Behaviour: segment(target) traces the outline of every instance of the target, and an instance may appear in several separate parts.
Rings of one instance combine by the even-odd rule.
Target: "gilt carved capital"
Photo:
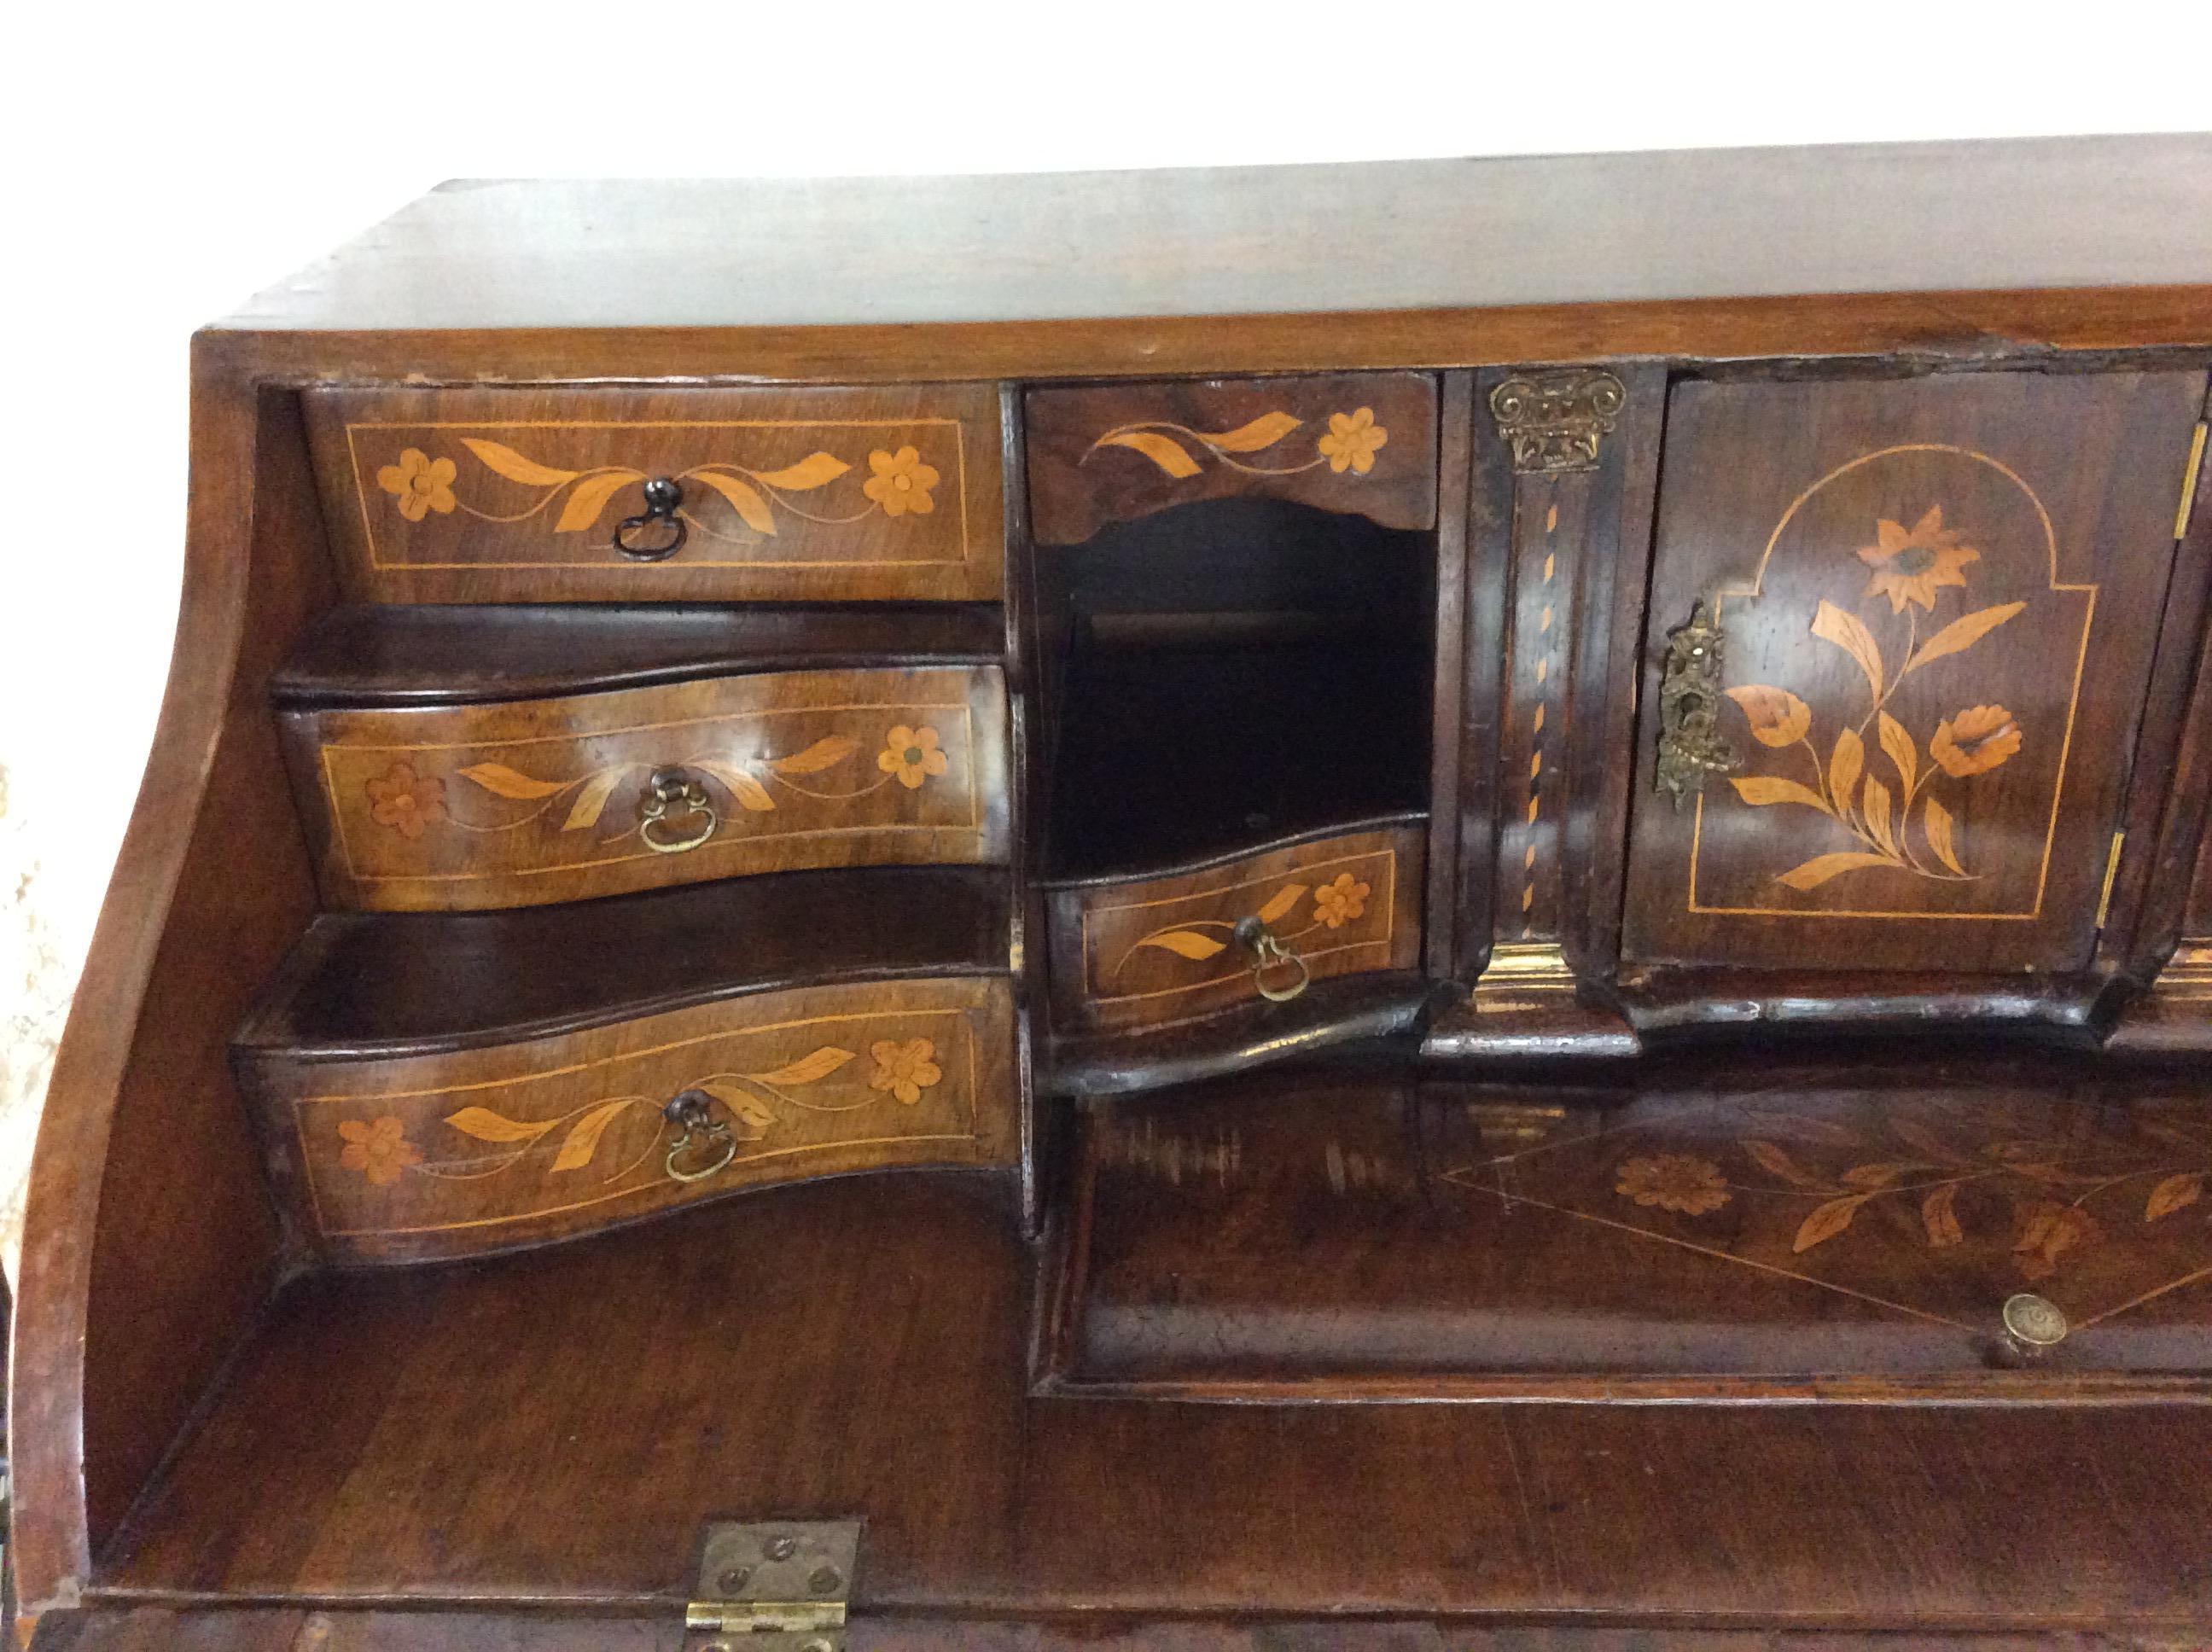
[[[1612,431],[1626,398],[1620,380],[1603,370],[1577,369],[1530,375],[1514,375],[1498,385],[1490,396],[1490,408],[1502,436],[1510,446],[1515,472],[1542,474],[1588,471],[1596,468],[1601,438]]]

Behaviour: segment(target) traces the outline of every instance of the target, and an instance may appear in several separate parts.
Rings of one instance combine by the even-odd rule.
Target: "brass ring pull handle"
[[[1233,931],[1234,938],[1253,953],[1252,972],[1256,989],[1264,999],[1277,1003],[1287,1002],[1300,996],[1311,982],[1311,970],[1304,958],[1285,948],[1257,917],[1249,916],[1238,921]],[[1296,980],[1288,986],[1270,986],[1268,973],[1286,969],[1296,970]]]
[[[664,1117],[680,1127],[680,1133],[666,1156],[665,1167],[669,1176],[678,1182],[691,1183],[707,1180],[726,1168],[733,1160],[738,1145],[726,1123],[713,1116],[711,1098],[702,1090],[690,1088],[672,1098],[663,1109]],[[708,1160],[693,1169],[678,1169],[679,1162],[697,1153],[702,1144],[708,1144]]]
[[[703,787],[678,768],[665,768],[654,771],[640,808],[641,835],[647,847],[656,853],[674,854],[696,848],[708,841],[717,829],[720,821]],[[672,832],[668,823],[671,818],[684,821],[696,820],[699,823],[685,832]]]
[[[1660,732],[1654,789],[1669,795],[1678,811],[1684,796],[1701,793],[1708,775],[1729,772],[1740,766],[1741,759],[1719,727],[1723,634],[1719,626],[1708,617],[1706,603],[1698,600],[1686,623],[1669,630],[1658,700]]]
[[[684,500],[681,484],[671,477],[654,477],[644,483],[645,513],[622,519],[614,531],[613,547],[621,554],[635,561],[651,562],[668,559],[682,548],[688,536],[688,525],[678,513]],[[633,537],[653,530],[665,531],[659,542],[641,542]]]

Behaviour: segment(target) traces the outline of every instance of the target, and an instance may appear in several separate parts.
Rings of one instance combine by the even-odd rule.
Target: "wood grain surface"
[[[1797,967],[2069,970],[2088,963],[2172,556],[2175,510],[2205,381],[2201,373],[1957,375],[1905,382],[1685,383],[1673,393],[1647,631],[1624,955],[1642,963],[1787,963]],[[1678,807],[1654,788],[1668,635],[1701,603],[1721,628],[1718,732],[1734,764]]]
[[[1176,382],[1032,391],[1024,401],[1031,529],[1039,545],[1078,545],[1109,522],[1130,520],[1181,503],[1243,495],[1291,499],[1327,510],[1363,515],[1386,527],[1421,530],[1435,525],[1437,493],[1437,383],[1428,375],[1397,374],[1222,382]]]
[[[860,982],[772,992],[512,1044],[426,1055],[305,1061],[276,1054],[252,1054],[240,1063],[294,1232],[318,1258],[342,1262],[421,1260],[568,1238],[750,1186],[898,1165],[1011,1165],[1017,1139],[1011,988],[1003,977]],[[687,1090],[707,1097],[708,1125],[693,1139],[663,1108]]]
[[[990,386],[932,386],[848,391],[776,388],[526,389],[315,388],[303,393],[341,577],[356,598],[386,602],[995,598],[1003,586],[1003,549],[996,398]],[[663,561],[635,561],[615,546],[617,525],[645,511],[644,483],[669,477],[681,487],[684,544]],[[631,542],[665,544],[659,528],[638,528]]]
[[[1316,980],[1366,971],[1415,969],[1419,959],[1425,822],[1315,835],[1303,841],[1221,859],[1202,869],[1157,878],[1092,883],[1046,891],[1055,1024],[1062,1029],[1158,1027],[1206,1015],[1262,997],[1252,954],[1232,933],[1237,921],[1255,917]],[[1288,991],[1300,977],[1295,967],[1275,964],[1264,974],[1268,988]]]
[[[738,874],[869,863],[992,862],[1006,857],[1008,825],[1004,686],[995,667],[769,673],[507,704],[292,711],[283,714],[295,792],[320,850],[326,897],[332,905],[386,910],[487,908],[580,898]],[[654,817],[656,775],[672,773],[698,792]]]

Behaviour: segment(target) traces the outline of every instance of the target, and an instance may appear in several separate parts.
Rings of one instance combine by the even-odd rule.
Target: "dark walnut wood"
[[[249,1049],[240,1052],[240,1080],[258,1115],[289,1231],[307,1253],[337,1262],[427,1260],[566,1238],[763,1183],[912,1164],[1011,1165],[1017,1140],[1011,986],[1004,978],[945,977],[820,986],[766,993],[516,1042],[427,1055],[312,1059]]]
[[[270,694],[278,706],[466,704],[672,683],[702,676],[777,671],[853,669],[892,663],[916,666],[998,664],[1006,651],[1002,610],[989,604],[849,603],[833,605],[644,606],[607,604],[349,605],[331,610],[270,679]]]
[[[2089,964],[2173,549],[2175,512],[2206,382],[2189,374],[1966,374],[1900,382],[1684,383],[1673,392],[1645,645],[1624,955],[1638,964],[1762,963],[1838,969],[2081,971]],[[1701,605],[1718,633],[1711,680],[1670,707],[1661,676],[1672,635]],[[1716,765],[1674,798],[1656,786],[1664,728],[1705,707]]]
[[[451,707],[337,707],[282,714],[295,791],[319,850],[325,894],[331,905],[378,910],[439,910],[537,904],[734,875],[823,865],[1003,860],[1008,842],[1004,686],[995,667],[765,673],[542,700]]]
[[[2212,483],[2181,508],[2212,367],[2212,143],[2163,137],[1061,178],[447,188],[194,343],[193,507],[171,689],[40,1126],[10,1360],[12,1562],[46,1647],[668,1645],[709,1518],[860,1520],[854,1647],[1597,1646],[2186,1637],[2212,1619],[2209,1339]],[[1320,979],[1272,1003],[1218,936],[1262,917]],[[685,544],[664,562],[625,561],[613,534],[679,479]],[[1678,631],[1702,598],[1725,663],[1709,683]],[[1705,779],[1679,814],[1652,790],[1663,721],[1672,777]]]
[[[395,602],[601,600],[992,598],[1004,584],[998,410],[988,385],[848,391],[667,387],[653,390],[331,388],[305,393],[318,470],[343,581],[356,599]],[[617,545],[620,525],[647,512],[646,484],[657,477],[678,484],[683,544],[662,559],[641,561]],[[618,537],[648,551],[674,542],[668,523],[637,523]]]
[[[1427,375],[1401,374],[1188,384],[1156,384],[1034,392],[1024,402],[1031,531],[1040,545],[1079,544],[1108,522],[1128,520],[1180,504],[1239,495],[1287,498],[1332,511],[1363,515],[1388,528],[1426,529],[1435,525],[1437,493],[1437,381]]]
[[[1200,1017],[1273,993],[1301,995],[1311,981],[1369,971],[1416,969],[1419,959],[1425,822],[1418,820],[1318,835],[1153,878],[1046,888],[1054,1025],[1062,1029],[1158,1027]],[[1248,920],[1285,956],[1261,953],[1257,935],[1239,936]]]

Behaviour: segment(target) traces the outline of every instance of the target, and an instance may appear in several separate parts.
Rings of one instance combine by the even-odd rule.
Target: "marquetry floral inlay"
[[[1765,1121],[1772,1133],[1741,1139],[1741,1168],[1734,1180],[1711,1159],[1671,1152],[1632,1156],[1617,1164],[1615,1192],[1637,1204],[1698,1218],[1743,1195],[1765,1208],[1789,1206],[1790,1251],[1798,1255],[1839,1239],[1868,1206],[1900,1205],[1928,1250],[1942,1253],[1966,1242],[1978,1220],[2007,1246],[2011,1265],[2024,1279],[2039,1282],[2059,1272],[2065,1260],[2095,1247],[2116,1224],[2158,1224],[2198,1204],[2212,1175],[2212,1131],[2148,1115],[2136,1121],[2133,1142],[2100,1141],[2076,1134],[2041,1139],[2005,1133],[1974,1140],[1899,1110],[1885,1120],[1877,1140],[1820,1121],[1778,1115]],[[1794,1146],[1772,1138],[1795,1133]],[[1968,1132],[1986,1121],[1968,1118]]]
[[[411,763],[398,761],[381,777],[368,780],[365,788],[371,803],[371,819],[410,840],[421,837],[427,825],[448,819],[443,780],[420,775]]]
[[[677,472],[673,479],[716,494],[749,534],[732,533],[727,518],[718,522],[683,506],[677,515],[709,538],[740,543],[777,535],[780,514],[827,526],[854,523],[879,512],[887,518],[930,513],[941,475],[910,444],[891,452],[876,448],[866,456],[870,475],[860,484],[860,507],[831,508],[826,514],[799,501],[831,487],[854,469],[850,462],[820,450],[791,465],[762,471],[728,461],[714,461]],[[460,512],[483,521],[505,525],[531,519],[561,501],[553,532],[582,533],[599,522],[617,494],[649,478],[647,471],[626,465],[600,465],[576,471],[540,463],[506,443],[465,436],[459,444],[495,476],[537,493],[536,501],[520,511],[503,514],[485,510],[455,495],[458,466],[451,457],[432,458],[419,448],[406,448],[397,464],[380,467],[376,478],[408,522],[421,522],[428,513]]]
[[[1271,411],[1231,430],[1209,433],[1166,421],[1143,421],[1119,427],[1098,437],[1084,455],[1084,463],[1103,447],[1122,447],[1141,454],[1172,478],[1182,480],[1200,475],[1202,466],[1186,443],[1202,449],[1227,468],[1254,476],[1291,476],[1327,465],[1333,472],[1366,476],[1373,468],[1376,453],[1389,441],[1387,428],[1376,422],[1372,409],[1363,406],[1350,413],[1332,413],[1310,459],[1282,465],[1255,465],[1243,456],[1267,452],[1304,427],[1306,422],[1284,410]]]
[[[1278,944],[1295,952],[1295,943],[1322,930],[1336,931],[1364,915],[1371,885],[1346,872],[1316,888],[1292,880],[1273,890],[1249,914],[1273,933]],[[1127,949],[1107,977],[1116,980],[1134,957],[1148,950],[1163,951],[1199,963],[1214,958],[1231,946],[1238,920],[1192,920],[1156,929],[1140,937]],[[1302,927],[1278,932],[1274,926],[1292,918],[1311,896],[1309,920]]]
[[[2019,600],[1972,610],[1921,639],[1918,610],[1934,611],[1942,589],[1968,587],[1966,567],[1980,557],[1957,531],[1946,529],[1940,504],[1930,507],[1911,529],[1886,518],[1876,525],[1876,543],[1856,552],[1874,571],[1864,596],[1887,598],[1891,616],[1906,619],[1894,665],[1864,619],[1822,598],[1810,626],[1812,635],[1846,653],[1866,679],[1869,698],[1858,721],[1838,729],[1825,756],[1814,741],[1812,707],[1789,689],[1750,683],[1726,690],[1745,715],[1755,741],[1781,752],[1802,746],[1808,781],[1781,774],[1730,777],[1741,801],[1753,806],[1795,805],[1819,811],[1858,846],[1823,851],[1778,875],[1778,882],[1804,892],[1844,873],[1881,868],[1944,882],[1976,881],[1961,853],[1953,807],[1929,788],[1938,774],[1965,780],[1998,767],[2021,750],[2024,737],[2016,718],[2000,703],[1975,703],[1940,721],[1922,756],[1921,743],[1887,708],[1903,681],[1937,660],[1965,653],[2026,608]],[[1869,757],[1869,732],[1889,767],[1884,771]]]
[[[818,801],[840,803],[870,795],[894,781],[910,792],[947,773],[950,763],[936,728],[898,724],[887,730],[874,780],[839,791],[819,790],[811,778],[842,768],[860,749],[860,742],[846,735],[827,735],[800,750],[776,756],[752,757],[710,751],[692,754],[666,763],[626,762],[603,765],[568,778],[544,779],[498,762],[480,761],[455,769],[454,777],[481,799],[532,805],[526,811],[505,819],[470,819],[452,811],[442,778],[424,775],[410,762],[395,762],[384,776],[366,782],[372,820],[411,840],[421,837],[427,825],[444,823],[463,831],[506,833],[558,815],[561,834],[595,829],[626,777],[641,780],[662,767],[696,772],[716,781],[743,813],[773,813],[779,806],[771,787]],[[594,841],[611,843],[641,829],[635,821],[625,832]]]
[[[422,522],[429,513],[451,513],[458,504],[452,486],[457,477],[457,464],[448,457],[432,460],[420,449],[408,448],[402,452],[398,463],[381,467],[378,473],[379,484],[394,496],[403,518],[410,522]]]
[[[397,1181],[404,1169],[421,1164],[423,1156],[420,1148],[406,1139],[404,1122],[394,1115],[382,1115],[371,1121],[347,1120],[337,1124],[338,1134],[345,1143],[339,1157],[343,1168],[361,1171],[370,1184],[382,1186]]]
[[[387,1186],[406,1174],[452,1181],[480,1181],[505,1175],[527,1161],[538,1162],[544,1175],[570,1177],[592,1169],[623,1121],[641,1110],[659,1115],[666,1096],[635,1093],[596,1098],[545,1120],[520,1119],[480,1103],[463,1106],[441,1119],[454,1140],[446,1157],[432,1159],[406,1138],[403,1121],[392,1116],[338,1121],[342,1167],[361,1171],[373,1185]],[[859,1058],[854,1051],[829,1043],[780,1066],[758,1072],[715,1071],[693,1079],[684,1089],[704,1093],[714,1106],[714,1122],[741,1145],[759,1145],[796,1113],[845,1114],[878,1105],[884,1094],[910,1107],[944,1078],[932,1040],[878,1041],[871,1047],[874,1071],[864,1088],[829,1083]],[[623,1181],[654,1157],[676,1127],[662,1116],[642,1137],[642,1148],[623,1157],[613,1151],[599,1175],[605,1183]]]

